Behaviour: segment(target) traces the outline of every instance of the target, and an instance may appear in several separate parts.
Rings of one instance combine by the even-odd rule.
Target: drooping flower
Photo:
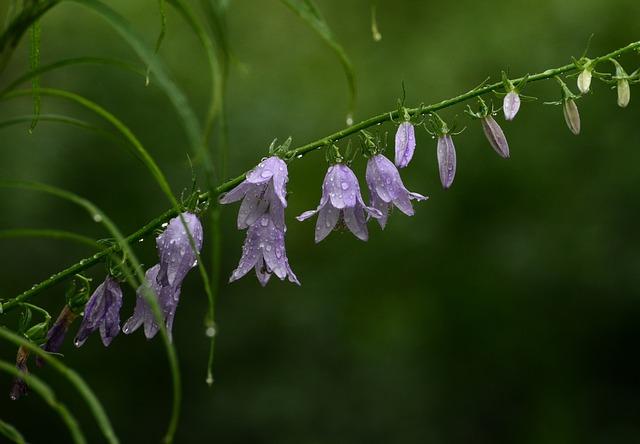
[[[158,276],[160,269],[160,264],[156,264],[145,272],[145,282],[136,290],[137,297],[133,315],[128,319],[122,329],[125,334],[132,333],[144,324],[144,334],[149,339],[153,338],[159,330],[159,325],[154,315],[152,307],[145,298],[145,292],[149,292],[149,294],[156,298],[164,320],[169,335],[171,338],[171,329],[180,294],[180,287],[175,288],[172,286],[162,286],[158,280]]]
[[[592,79],[592,72],[590,68],[584,68],[579,75],[577,80],[577,84],[578,88],[583,95],[589,92]]]
[[[318,217],[316,225],[315,238],[316,244],[324,239],[336,226],[340,219],[356,237],[364,241],[368,240],[367,215],[376,218],[382,217],[380,211],[374,208],[366,206],[362,198],[357,178],[349,167],[339,162],[329,167],[323,182],[323,190],[320,203],[316,210],[307,211],[296,217],[300,221],[306,220],[317,213]]]
[[[408,165],[412,158],[416,147],[415,130],[413,124],[409,121],[405,121],[398,126],[395,138],[395,163],[398,168],[403,168]]]
[[[16,401],[17,400],[28,393],[28,387],[26,383],[23,379],[19,377],[15,377],[12,382],[9,393],[9,396],[12,401]],[[20,346],[17,353],[16,360],[16,368],[23,373],[27,374],[29,373],[27,365],[27,361],[29,356],[29,351],[27,348]]]
[[[272,221],[280,227],[284,227],[284,209],[287,205],[286,196],[286,184],[288,180],[288,171],[286,163],[276,155],[262,161],[246,175],[246,179],[232,190],[220,196],[219,203],[226,204],[243,200],[238,214],[237,225],[239,229],[245,229],[252,225],[265,213],[270,213]]]
[[[439,168],[439,173],[442,185],[444,189],[448,189],[452,184],[455,177],[456,169],[456,153],[452,138],[448,133],[438,137],[437,148],[437,156]]]
[[[510,156],[508,143],[502,129],[492,116],[491,114],[486,114],[481,120],[483,130],[490,144],[493,148],[501,157],[506,158]]]
[[[184,279],[188,273],[197,263],[197,255],[192,246],[189,233],[199,253],[201,249],[203,241],[203,229],[198,217],[194,214],[187,212],[183,212],[181,217],[179,216],[172,219],[166,228],[156,239],[157,250],[160,261],[160,269],[158,275],[158,281],[163,286],[167,286],[180,287]],[[185,228],[185,223],[188,231]]]
[[[52,327],[48,330],[45,342],[42,346],[42,349],[47,352],[53,353],[57,353],[60,349],[70,325],[74,321],[77,316],[68,305],[65,305]],[[42,366],[44,362],[41,358],[37,357],[36,362],[37,366]]]
[[[580,117],[579,112],[577,106],[575,102],[572,98],[568,98],[563,101],[563,111],[566,123],[571,132],[575,135],[578,135],[580,132]]]
[[[181,291],[182,282],[190,270],[197,265],[196,254],[191,244],[191,240],[179,215],[172,219],[163,233],[157,237],[156,242],[160,263],[148,269],[145,275],[145,282],[137,289],[137,297],[133,315],[128,319],[122,329],[125,334],[130,334],[144,324],[144,333],[147,338],[152,338],[159,330],[152,308],[145,297],[145,293],[150,292],[157,300],[170,338],[172,326]],[[203,231],[199,219],[193,214],[186,212],[182,215],[196,248],[201,250],[203,239]]]
[[[406,215],[410,216],[414,215],[414,210],[410,201],[413,199],[420,201],[428,199],[420,194],[408,191],[404,185],[396,166],[382,154],[376,154],[368,160],[366,174],[366,179],[370,193],[371,199],[371,206],[381,212],[382,216],[377,220],[383,230],[386,224],[390,207],[395,206]]]
[[[289,264],[285,248],[285,235],[286,227],[279,227],[274,223],[269,214],[264,214],[254,224],[249,227],[243,247],[242,254],[238,267],[232,273],[229,282],[236,281],[248,273],[251,269],[255,269],[257,277],[261,285],[265,286],[273,273],[281,280],[287,279],[295,284],[301,285]]]
[[[506,94],[503,100],[503,109],[506,120],[510,121],[514,119],[519,110],[521,101],[519,95],[514,89]]]
[[[108,275],[104,282],[98,286],[89,299],[85,307],[83,319],[74,341],[75,346],[79,347],[83,345],[90,334],[99,329],[103,344],[108,347],[112,341],[118,334],[120,330],[120,310],[122,305],[123,297],[122,291],[117,280]]]

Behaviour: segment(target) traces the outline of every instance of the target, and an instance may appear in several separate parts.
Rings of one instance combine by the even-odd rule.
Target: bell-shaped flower
[[[409,121],[405,121],[398,126],[395,138],[395,165],[399,168],[403,168],[407,166],[413,157],[416,145],[415,132],[413,124]]]
[[[287,205],[286,196],[286,184],[288,180],[288,171],[286,163],[276,155],[262,161],[246,175],[246,179],[229,192],[221,195],[219,200],[222,205],[238,201],[242,199],[242,203],[238,214],[237,225],[239,229],[245,229],[254,224],[264,213],[269,213],[273,222],[280,227],[284,227],[284,209]]]
[[[229,282],[235,281],[246,275],[251,269],[255,269],[257,277],[261,285],[265,286],[273,273],[283,281],[286,277],[291,282],[301,285],[291,268],[286,254],[285,243],[285,235],[286,227],[279,227],[274,223],[269,215],[265,214],[248,228],[238,267],[232,273]]]
[[[445,134],[438,137],[437,146],[437,156],[439,168],[439,173],[441,182],[444,189],[449,189],[454,180],[456,172],[456,150],[451,135]]]
[[[145,282],[138,288],[136,304],[132,317],[128,319],[123,328],[125,334],[131,333],[144,324],[144,332],[146,337],[150,339],[157,334],[159,327],[150,304],[145,297],[150,294],[157,298],[168,333],[170,338],[173,322],[181,291],[182,282],[190,270],[197,265],[197,255],[193,248],[191,239],[198,251],[202,248],[203,232],[199,219],[193,214],[186,212],[171,220],[165,230],[157,237],[156,242],[160,263],[148,269],[145,275]]]
[[[420,194],[408,191],[403,183],[397,168],[391,161],[381,154],[376,154],[368,160],[366,172],[366,178],[371,198],[371,206],[381,212],[382,216],[377,219],[381,227],[384,228],[386,224],[390,207],[396,207],[405,214],[409,216],[414,216],[414,210],[410,200],[414,199],[420,201],[428,199]]]
[[[130,334],[137,330],[141,325],[144,325],[144,334],[149,339],[153,338],[159,330],[159,325],[154,314],[152,307],[146,298],[150,296],[156,298],[169,336],[171,338],[171,330],[176,309],[179,301],[180,291],[180,287],[176,288],[172,286],[162,286],[159,282],[158,277],[160,270],[160,264],[156,264],[145,272],[145,282],[136,290],[137,297],[133,315],[128,319],[122,329],[125,334]]]
[[[201,250],[203,241],[203,228],[197,216],[189,212],[185,212],[180,216],[176,217],[171,220],[166,228],[156,239],[157,250],[160,261],[160,269],[158,275],[158,281],[163,286],[180,287],[184,279],[188,273],[197,263],[197,255],[191,243],[191,238],[198,252]],[[185,224],[188,231],[185,228]]]
[[[296,217],[300,222],[318,214],[315,233],[315,243],[320,242],[335,228],[339,221],[343,222],[356,237],[364,241],[368,240],[367,215],[376,218],[382,217],[382,213],[377,209],[366,206],[362,198],[357,178],[349,167],[340,162],[329,167],[323,182],[323,190],[320,204],[315,210],[307,211]]]
[[[74,341],[76,347],[82,346],[90,334],[99,329],[103,344],[108,347],[112,341],[118,334],[120,330],[120,311],[123,299],[123,293],[117,280],[108,275],[104,282],[98,286],[89,299],[85,307],[84,312],[83,319]]]
[[[575,135],[579,135],[581,126],[579,111],[575,102],[572,98],[568,98],[563,101],[563,112],[566,123],[571,132]]]
[[[488,114],[481,119],[482,127],[486,137],[492,147],[501,157],[506,158],[510,156],[508,143],[502,129],[492,116],[491,114]]]
[[[514,89],[506,94],[503,100],[503,109],[506,120],[510,121],[514,119],[520,108],[521,101],[518,93]]]

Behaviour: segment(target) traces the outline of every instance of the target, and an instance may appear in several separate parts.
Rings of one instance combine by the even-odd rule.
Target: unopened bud
[[[509,158],[509,146],[503,131],[499,125],[492,116],[489,114],[481,119],[482,126],[484,133],[493,149],[503,158]]]
[[[618,106],[624,108],[629,104],[630,100],[630,90],[629,83],[627,79],[622,79],[617,82],[617,92],[618,98],[617,100]]]
[[[439,167],[439,172],[442,185],[444,189],[448,189],[452,185],[456,171],[456,153],[454,144],[450,135],[444,134],[438,138],[437,147],[437,156]]]
[[[513,91],[509,91],[504,98],[503,103],[503,109],[506,120],[510,121],[514,119],[519,110],[520,106],[520,98],[517,92]]]
[[[563,105],[563,111],[566,123],[568,127],[574,135],[578,135],[580,132],[580,118],[578,110],[574,100],[570,98],[564,100]]]
[[[578,75],[577,84],[578,88],[583,95],[589,92],[592,78],[592,71],[586,68]]]

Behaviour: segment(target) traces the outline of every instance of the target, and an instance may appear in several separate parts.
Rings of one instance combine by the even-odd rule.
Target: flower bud
[[[622,79],[617,82],[617,93],[618,97],[617,102],[618,106],[624,108],[629,104],[630,98],[630,90],[629,83],[627,79]]]
[[[578,88],[583,95],[589,92],[592,78],[592,71],[586,68],[585,67],[579,75],[577,80],[577,84]]]
[[[456,153],[454,144],[450,135],[448,134],[444,134],[438,138],[437,147],[437,156],[439,167],[439,172],[442,185],[444,189],[448,189],[452,185],[456,171]]]
[[[509,146],[503,131],[499,125],[492,116],[489,114],[482,118],[481,121],[482,127],[486,137],[493,148],[502,158],[509,158]]]
[[[563,111],[566,123],[568,127],[574,135],[578,135],[580,132],[580,118],[578,110],[574,100],[570,98],[564,100],[563,105]]]
[[[514,119],[519,110],[520,106],[520,97],[516,91],[511,91],[504,96],[503,105],[503,109],[506,120],[510,121]]]

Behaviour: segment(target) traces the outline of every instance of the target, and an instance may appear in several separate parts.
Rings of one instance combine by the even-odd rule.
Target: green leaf
[[[8,423],[0,419],[0,434],[8,439],[12,442],[18,444],[26,444],[25,438],[23,436],[15,427]]]
[[[291,9],[313,29],[337,55],[346,75],[350,96],[348,121],[354,112],[357,96],[357,87],[354,69],[352,64],[346,53],[333,34],[326,21],[317,7],[312,0],[280,0]]]

